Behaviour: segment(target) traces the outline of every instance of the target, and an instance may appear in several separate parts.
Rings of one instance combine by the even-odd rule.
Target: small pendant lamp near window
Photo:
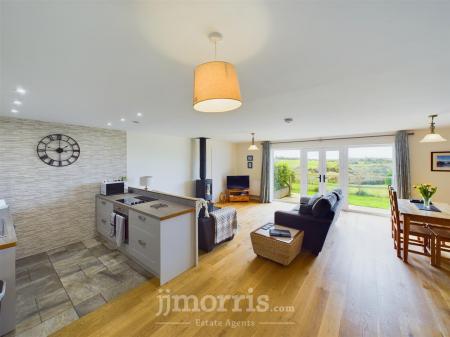
[[[255,144],[254,137],[255,133],[251,133],[252,137],[252,143],[249,147],[248,150],[251,151],[257,151],[258,149],[258,148]]]
[[[436,115],[430,115],[429,117],[431,118],[430,129],[430,133],[425,136],[420,142],[423,143],[439,142],[443,142],[447,140],[440,135],[436,133],[435,132],[435,126],[434,117],[435,119],[438,115],[434,114]]]
[[[198,65],[195,69],[194,74],[194,84],[193,107],[195,110],[203,112],[221,112],[230,111],[239,108],[242,104],[239,83],[236,71],[233,65],[227,62],[214,60],[214,61]],[[214,43],[215,59],[217,54],[217,42],[222,41],[222,36],[219,32],[214,32],[209,35],[210,42]]]

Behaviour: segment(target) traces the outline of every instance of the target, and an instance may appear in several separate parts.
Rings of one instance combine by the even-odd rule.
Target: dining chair
[[[414,246],[419,246],[423,248],[422,251],[408,248],[408,252],[427,256],[431,256],[431,261],[433,264],[434,254],[434,250],[432,244],[432,233],[430,229],[426,227],[427,225],[422,223],[412,222],[410,223],[409,240],[409,245]],[[393,187],[389,185],[389,194],[391,210],[391,230],[394,241],[394,247],[397,251],[397,255],[400,259],[403,241],[403,220],[399,212],[397,193]]]
[[[427,225],[432,234],[432,265],[436,266],[440,268],[442,251],[450,252],[450,228],[445,226],[433,225]]]

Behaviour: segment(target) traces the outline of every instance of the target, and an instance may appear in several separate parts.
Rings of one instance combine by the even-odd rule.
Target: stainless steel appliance
[[[125,186],[123,181],[114,181],[112,182],[103,182],[101,185],[101,194],[106,196],[108,195],[119,194],[123,194],[124,192]]]
[[[2,280],[0,280],[0,314],[1,312],[1,307],[2,301],[5,295],[6,291],[6,283]]]

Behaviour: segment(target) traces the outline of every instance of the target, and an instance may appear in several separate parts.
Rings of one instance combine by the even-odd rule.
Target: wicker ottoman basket
[[[285,229],[290,231],[292,238],[288,238],[270,237],[269,230],[265,230],[261,228],[251,232],[250,236],[254,252],[259,256],[263,257],[284,265],[289,265],[296,256],[298,255],[301,250],[304,233],[301,231],[286,227],[277,225],[275,225],[275,229]]]

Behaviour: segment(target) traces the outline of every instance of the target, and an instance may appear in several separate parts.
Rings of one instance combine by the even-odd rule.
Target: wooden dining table
[[[450,229],[450,205],[446,203],[437,202],[433,202],[433,205],[438,208],[441,212],[421,210],[417,207],[417,204],[413,203],[407,199],[398,199],[398,204],[399,212],[403,217],[404,226],[403,230],[404,234],[403,236],[404,240],[403,249],[403,261],[407,263],[408,257],[409,236],[410,226],[410,222],[416,222],[428,224],[433,225],[448,226]]]

